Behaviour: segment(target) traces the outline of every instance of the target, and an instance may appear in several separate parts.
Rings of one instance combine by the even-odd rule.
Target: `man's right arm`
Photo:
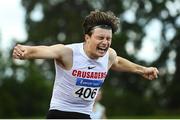
[[[62,57],[65,53],[66,51],[70,50],[70,49],[61,44],[54,45],[50,46],[31,46],[21,45],[19,44],[15,46],[13,52],[13,57],[16,59],[58,59]]]

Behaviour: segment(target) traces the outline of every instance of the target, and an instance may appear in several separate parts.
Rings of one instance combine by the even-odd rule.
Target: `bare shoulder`
[[[72,63],[73,59],[73,53],[72,49],[68,47],[65,45],[61,44],[57,44],[56,47],[58,54],[59,57],[56,59],[56,61],[58,64],[59,65],[65,69],[67,70],[71,69],[73,62]]]
[[[115,59],[117,57],[117,53],[116,52],[113,48],[109,48],[109,59]]]
[[[109,48],[108,53],[109,51],[109,65],[108,63],[109,68],[110,68],[112,64],[113,64],[116,59],[117,55],[116,51],[112,48]]]

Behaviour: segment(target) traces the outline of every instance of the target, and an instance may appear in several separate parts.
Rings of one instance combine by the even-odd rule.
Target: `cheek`
[[[108,43],[110,47],[112,42],[112,41],[109,41]]]
[[[109,46],[111,46],[111,42],[110,41]]]
[[[92,47],[93,50],[97,50],[96,49],[98,45],[99,44],[93,44]]]
[[[93,41],[91,44],[92,47],[98,47],[96,46],[100,43],[97,41]]]

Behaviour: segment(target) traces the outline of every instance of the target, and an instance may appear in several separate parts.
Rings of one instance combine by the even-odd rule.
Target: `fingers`
[[[18,59],[23,59],[24,55],[24,50],[21,44],[20,46],[18,43],[18,45],[14,47],[13,54],[13,58]]]
[[[157,68],[155,67],[149,67],[145,69],[145,72],[143,76],[147,79],[152,80],[159,78],[158,77],[159,72]]]
[[[153,67],[153,72],[155,79],[159,77],[158,76],[159,72],[157,68]]]
[[[153,80],[157,78],[155,75],[149,75],[148,79],[151,80]]]

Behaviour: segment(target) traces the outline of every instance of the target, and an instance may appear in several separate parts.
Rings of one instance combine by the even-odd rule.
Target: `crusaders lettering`
[[[88,71],[73,70],[72,75],[76,77],[83,78],[97,79],[104,79],[106,77],[107,73],[105,72],[88,72],[90,71],[86,72]]]

